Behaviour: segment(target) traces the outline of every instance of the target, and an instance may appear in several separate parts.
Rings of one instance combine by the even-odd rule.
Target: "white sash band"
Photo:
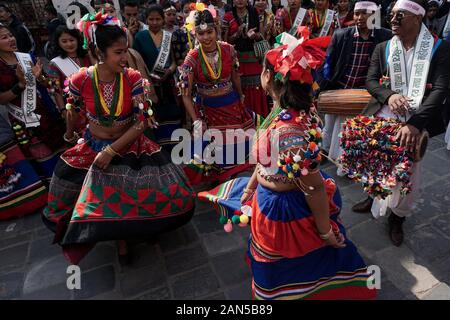
[[[335,13],[333,10],[327,9],[327,13],[326,20],[320,32],[319,37],[327,36],[334,18],[335,17]]]
[[[290,30],[289,33],[295,36],[297,33],[298,28],[302,23],[305,17],[307,11],[303,8],[300,8],[297,13],[296,17]]]
[[[172,34],[169,32],[165,30],[163,30],[163,38],[161,44],[161,48],[159,54],[152,70],[152,73],[157,72],[163,72],[168,59],[170,55],[170,51],[171,41]]]
[[[39,118],[40,120],[40,116],[34,113],[35,107],[36,109],[37,95],[36,80],[32,72],[30,62],[32,63],[32,59],[30,55],[26,53],[20,53],[16,52],[16,56],[24,72],[26,80],[26,85],[25,89],[22,93],[21,99],[22,105],[21,107],[11,104],[12,103],[7,104],[8,110],[11,115],[24,123],[26,127],[36,127],[40,125]]]
[[[69,77],[80,69],[80,67],[74,60],[69,57],[65,58],[57,57],[51,60],[65,76],[65,77]]]
[[[446,39],[450,32],[450,12],[447,16],[446,22],[443,30],[443,38]]]
[[[417,41],[416,46],[414,49],[412,67],[409,73],[407,71],[407,64],[405,60],[405,50],[400,40],[397,36],[393,37],[390,44],[388,61],[391,78],[391,89],[412,99],[410,105],[412,109],[417,110],[422,102],[425,91],[434,43],[434,38],[423,23]],[[407,74],[411,74],[408,80]]]

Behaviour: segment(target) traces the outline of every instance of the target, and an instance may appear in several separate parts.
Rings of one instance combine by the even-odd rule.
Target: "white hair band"
[[[378,7],[375,2],[369,1],[360,1],[355,4],[354,10],[360,10],[373,11],[377,11],[378,9]]]
[[[400,0],[398,1],[397,1],[394,7],[394,9],[406,10],[416,15],[418,15],[425,16],[426,12],[424,8],[420,5],[412,1],[408,0]]]

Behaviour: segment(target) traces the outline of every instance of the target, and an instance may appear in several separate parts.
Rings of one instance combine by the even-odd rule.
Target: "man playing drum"
[[[377,44],[389,40],[392,36],[392,31],[383,28],[375,29],[373,24],[375,20],[369,19],[378,9],[377,4],[373,1],[357,1],[355,5],[353,18],[357,26],[336,30],[333,36],[331,44],[328,48],[327,53],[327,58],[323,70],[325,80],[320,83],[321,91],[327,90],[348,89],[357,89],[364,88],[371,56]],[[330,158],[336,160],[341,154],[341,150],[339,146],[339,133],[342,128],[342,124],[345,120],[345,116],[325,114],[325,123],[323,143],[323,147]]]
[[[426,12],[427,0],[398,0],[391,13],[390,20],[394,37],[390,40],[377,45],[372,57],[366,83],[366,87],[373,98],[363,113],[368,116],[375,115],[384,118],[394,118],[405,124],[396,135],[400,145],[414,151],[422,130],[427,130],[431,136],[435,135],[444,131],[444,124],[441,115],[442,106],[446,97],[449,84],[450,61],[448,57],[450,50],[450,45],[446,42],[434,38],[422,22]],[[418,199],[420,188],[420,163],[416,162],[412,167],[411,182],[411,192],[405,196],[401,196],[394,190],[393,194],[382,200],[378,198],[365,200],[358,204],[360,211],[371,211],[375,217],[391,212],[388,220],[390,239],[394,245],[400,246],[403,240],[403,232],[402,225],[406,217],[412,213],[414,200]]]

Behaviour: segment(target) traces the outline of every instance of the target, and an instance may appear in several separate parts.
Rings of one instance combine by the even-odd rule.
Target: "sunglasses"
[[[405,11],[400,11],[393,13],[391,12],[388,16],[388,21],[391,22],[395,17],[396,22],[400,24],[403,19],[408,16],[413,16],[413,14],[404,12]]]

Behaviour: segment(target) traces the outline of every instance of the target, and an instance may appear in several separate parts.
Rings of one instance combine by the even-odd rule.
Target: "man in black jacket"
[[[371,57],[376,45],[391,38],[393,33],[390,30],[382,28],[377,29],[370,25],[376,21],[370,18],[378,9],[377,4],[373,1],[359,1],[355,3],[354,14],[354,20],[357,26],[336,30],[332,38],[332,42],[327,51],[327,57],[323,72],[325,80],[320,82],[320,90],[355,89],[364,88]],[[341,153],[338,136],[341,130],[342,124],[345,120],[345,116],[340,116],[325,114],[325,122],[323,148],[331,159],[337,159]],[[337,174],[341,174],[340,169]]]
[[[366,82],[366,86],[373,98],[363,112],[366,115],[374,115],[387,118],[396,118],[402,121],[406,121],[397,136],[400,145],[413,150],[422,130],[426,129],[431,136],[443,132],[445,128],[441,114],[449,86],[450,72],[450,44],[432,37],[427,28],[421,27],[427,4],[427,0],[398,0],[392,11],[391,23],[394,36],[392,40],[378,44],[373,54]],[[402,225],[406,216],[411,215],[411,210],[420,190],[420,163],[414,163],[411,176],[412,190],[408,195],[399,197],[399,201],[384,202],[394,198],[383,200],[377,199],[373,200],[373,206],[371,198],[364,200],[367,209],[375,215],[384,213],[379,209],[387,209],[392,212],[389,217],[389,235],[394,245],[399,246],[403,240],[403,232]]]
[[[10,9],[4,4],[0,4],[0,22],[6,25],[10,30],[16,39],[18,51],[25,53],[34,52],[35,48],[35,43],[32,37],[30,32],[17,17],[13,15]]]

